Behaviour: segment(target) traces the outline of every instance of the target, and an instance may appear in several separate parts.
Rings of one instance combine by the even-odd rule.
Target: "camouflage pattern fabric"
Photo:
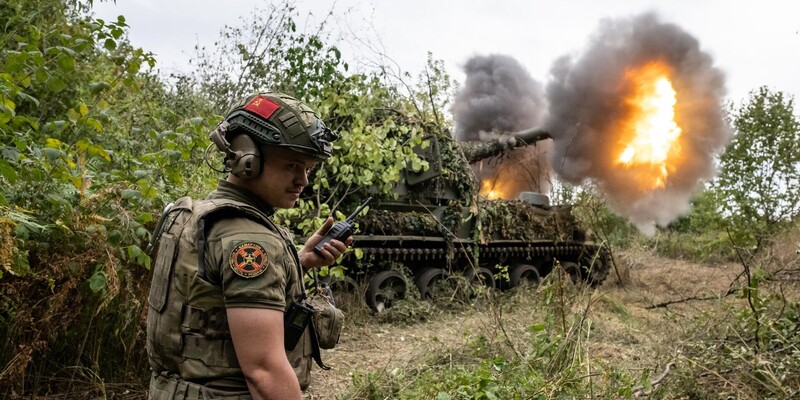
[[[248,390],[232,345],[225,311],[227,307],[252,307],[285,311],[293,298],[301,293],[297,254],[290,236],[270,220],[271,209],[252,194],[222,180],[216,189],[204,201],[178,200],[159,243],[149,301],[150,305],[147,321],[148,356],[155,376],[177,376],[179,381],[204,381],[208,389],[235,391]],[[310,337],[306,332],[297,347],[287,354],[303,389],[310,383],[311,351]],[[198,238],[205,236],[205,256],[201,269],[198,260]]]
[[[297,151],[321,158],[326,158],[331,155],[332,143],[338,136],[329,130],[321,120],[316,112],[306,105],[293,97],[285,94],[277,93],[259,93],[248,96],[237,101],[227,112],[225,120],[229,122],[228,131],[232,133],[243,131],[249,135],[257,142],[263,145],[285,146]]]

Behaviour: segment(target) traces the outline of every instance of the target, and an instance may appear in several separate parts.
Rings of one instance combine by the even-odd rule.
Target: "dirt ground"
[[[588,356],[600,363],[624,368],[632,373],[648,368],[656,374],[673,358],[676,340],[685,340],[686,322],[703,311],[722,312],[717,301],[690,301],[652,309],[645,308],[662,302],[690,297],[708,297],[725,293],[741,271],[740,265],[709,265],[659,258],[642,251],[616,255],[619,274],[612,271],[606,283],[596,289],[584,289],[585,295],[591,302]],[[453,313],[444,313],[431,321],[402,326],[378,322],[378,318],[359,311],[346,324],[339,343],[334,350],[323,351],[323,360],[333,368],[327,372],[314,367],[313,382],[306,395],[306,399],[340,399],[353,397],[352,377],[354,373],[391,374],[394,368],[408,368],[431,353],[461,348],[477,334],[488,335],[490,342],[502,333],[497,328],[498,317],[487,311],[486,307],[476,307]],[[523,308],[502,315],[501,320],[507,332],[522,332],[536,320],[536,315]],[[624,283],[620,284],[618,275]]]

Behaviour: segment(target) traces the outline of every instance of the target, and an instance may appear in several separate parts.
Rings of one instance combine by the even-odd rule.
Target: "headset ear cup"
[[[226,165],[230,170],[233,175],[241,179],[251,179],[256,177],[260,174],[261,168],[261,157],[259,148],[250,136],[245,134],[241,134],[236,136],[231,140],[230,149],[237,157],[226,160]]]

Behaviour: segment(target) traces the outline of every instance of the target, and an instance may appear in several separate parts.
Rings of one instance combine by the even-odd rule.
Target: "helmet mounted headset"
[[[261,169],[261,155],[260,146],[272,146],[285,147],[323,161],[332,155],[333,143],[339,136],[326,127],[317,114],[309,107],[292,97],[281,93],[259,93],[240,100],[230,110],[225,118],[210,135],[211,140],[219,150],[225,153],[225,168],[238,178],[249,179],[258,176]]]

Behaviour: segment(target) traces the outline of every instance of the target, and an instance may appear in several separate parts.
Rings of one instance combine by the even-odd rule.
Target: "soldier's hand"
[[[305,270],[330,265],[334,263],[346,250],[353,242],[353,236],[348,237],[344,242],[333,239],[324,245],[323,249],[320,253],[315,252],[314,247],[323,239],[325,234],[334,225],[334,219],[329,216],[322,226],[308,239],[299,253],[302,266]]]

